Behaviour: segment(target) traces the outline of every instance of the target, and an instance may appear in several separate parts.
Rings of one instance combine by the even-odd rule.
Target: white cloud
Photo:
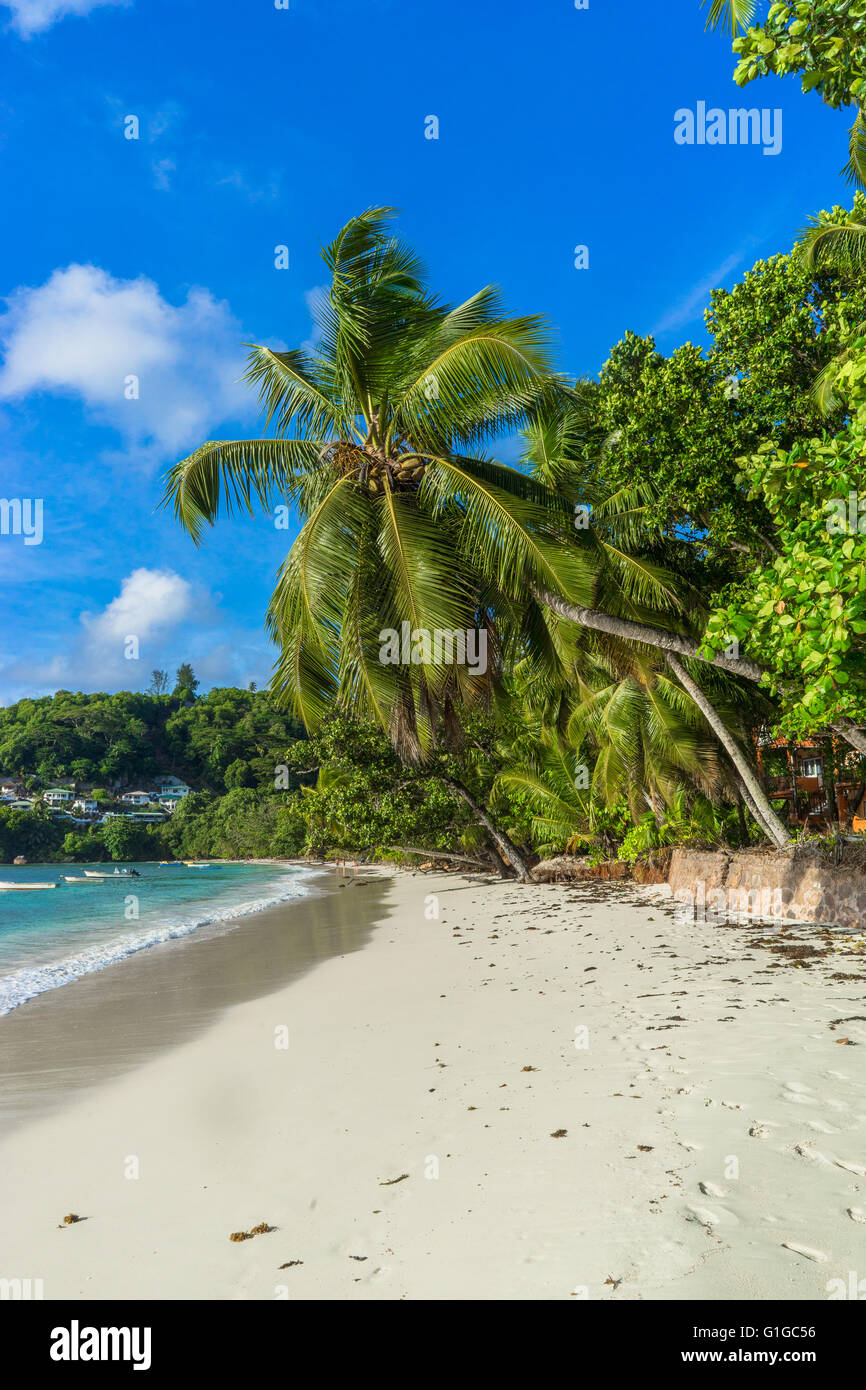
[[[169,158],[165,158],[152,162],[152,170],[154,177],[154,184],[159,190],[167,191],[171,188],[170,176],[176,169],[176,164]]]
[[[186,580],[174,570],[140,567],[122,579],[119,592],[101,611],[81,613],[77,628],[72,628],[64,643],[56,647],[57,633],[34,633],[26,652],[11,660],[0,659],[0,705],[61,689],[92,691],[147,688],[154,668],[173,670],[183,661],[190,660],[205,689],[214,684],[245,684],[254,679],[260,685],[267,683],[273,659],[272,650],[262,631],[234,626],[206,588]],[[135,637],[138,648],[128,642]]]
[[[728,257],[713,271],[698,282],[687,295],[663,315],[650,331],[654,335],[664,333],[683,326],[700,316],[704,308],[708,307],[710,291],[721,286],[723,280],[743,262],[746,251],[742,250]]]
[[[80,397],[96,422],[116,428],[126,445],[149,459],[165,460],[201,443],[218,422],[251,412],[254,400],[238,379],[245,365],[240,330],[225,303],[216,300],[206,288],[191,288],[184,303],[175,307],[162,297],[156,284],[144,277],[120,281],[96,266],[75,264],[55,271],[43,286],[18,288],[9,299],[8,312],[0,318],[0,340],[5,358],[0,373],[0,399],[20,399],[37,390]]]
[[[0,0],[4,7],[10,9],[13,14],[12,25],[22,37],[27,38],[44,31],[59,20],[67,16],[83,16],[100,7],[108,5],[127,4],[129,0]]]
[[[282,179],[279,173],[271,173],[262,181],[240,168],[233,168],[216,176],[216,188],[232,188],[239,192],[251,203],[257,203],[263,201],[272,201],[280,195]]]
[[[174,627],[194,612],[194,594],[191,584],[172,570],[153,570],[142,567],[134,571],[122,581],[120,594],[99,614],[82,613],[81,621],[86,633],[88,646],[96,650],[115,647],[120,648],[129,636],[134,636],[141,645],[161,629]]]

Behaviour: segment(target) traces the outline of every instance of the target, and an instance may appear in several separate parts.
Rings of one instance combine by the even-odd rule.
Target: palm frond
[[[744,31],[751,25],[756,9],[755,0],[710,0],[710,5],[706,28],[711,29],[720,28],[729,32],[733,38],[739,29]]]
[[[243,379],[258,388],[260,405],[264,413],[266,428],[275,420],[277,427],[282,433],[294,427],[308,437],[324,440],[340,437],[351,431],[353,419],[360,408],[360,403],[352,400],[336,403],[331,399],[316,379],[316,361],[300,350],[278,352],[266,347],[249,344],[248,365]]]
[[[280,438],[233,441],[209,441],[172,467],[168,475],[161,507],[173,503],[176,517],[198,545],[205,524],[214,524],[222,505],[229,516],[238,510],[253,511],[253,499],[267,510],[275,500],[291,496],[297,480],[318,461],[318,446],[312,441]]]
[[[852,183],[861,188],[866,188],[866,114],[861,107],[849,132],[849,159],[841,171],[847,182]]]
[[[810,219],[811,225],[800,231],[792,255],[793,261],[807,269],[823,267],[860,274],[866,271],[866,224],[847,215],[836,221],[830,220],[825,216]]]
[[[496,586],[513,599],[523,598],[535,584],[551,587],[572,601],[585,605],[591,602],[593,589],[593,569],[587,553],[576,545],[568,545],[563,537],[560,507],[553,505],[544,506],[524,499],[487,480],[486,467],[481,461],[436,456],[426,470],[420,495],[444,515],[459,511],[461,548]]]

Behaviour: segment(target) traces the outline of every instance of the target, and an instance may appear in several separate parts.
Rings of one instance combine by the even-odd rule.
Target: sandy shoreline
[[[0,1136],[31,1117],[66,1104],[82,1089],[91,1089],[209,1028],[227,1007],[270,993],[332,955],[361,949],[381,906],[381,886],[369,890],[361,911],[336,896],[336,889],[346,882],[327,872],[307,872],[306,896],[279,902],[228,921],[220,920],[147,948],[33,998],[0,1019]]]
[[[866,1268],[866,1081],[859,1048],[866,1042],[863,957],[854,939],[797,933],[829,955],[786,956],[755,943],[761,930],[676,923],[660,891],[616,885],[522,887],[460,876],[369,871],[377,883],[331,890],[315,907],[295,902],[273,921],[261,915],[217,940],[173,943],[31,1002],[0,1022],[3,1063],[17,1050],[18,1080],[4,1083],[7,1101],[33,1080],[66,1068],[64,1106],[21,1122],[0,1140],[5,1195],[0,1276],[43,1278],[45,1298],[378,1299],[827,1299],[827,1282]],[[227,1237],[261,1221],[277,1229],[241,1243]],[[315,933],[324,933],[318,965],[308,968]],[[28,1058],[28,1036],[40,1039],[38,1060]],[[70,1210],[87,1219],[58,1230]]]

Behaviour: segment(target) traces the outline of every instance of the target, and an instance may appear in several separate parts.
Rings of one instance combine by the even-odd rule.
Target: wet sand
[[[57,989],[47,991],[0,1018],[0,1136],[28,1120],[70,1104],[82,1090],[92,1090],[202,1033],[229,1007],[275,992],[331,957],[362,949],[376,920],[382,916],[383,883],[374,881],[361,890],[355,880],[326,871],[305,871],[313,894],[249,915],[229,928],[204,926],[194,933],[160,944]]]

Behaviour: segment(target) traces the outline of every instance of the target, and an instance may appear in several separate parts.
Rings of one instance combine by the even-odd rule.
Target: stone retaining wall
[[[740,852],[674,849],[667,878],[674,898],[693,908],[701,920],[730,921],[750,917],[840,925],[847,928],[866,928],[866,846],[844,844],[839,865],[826,853],[808,846],[797,846],[781,852],[754,849]]]

